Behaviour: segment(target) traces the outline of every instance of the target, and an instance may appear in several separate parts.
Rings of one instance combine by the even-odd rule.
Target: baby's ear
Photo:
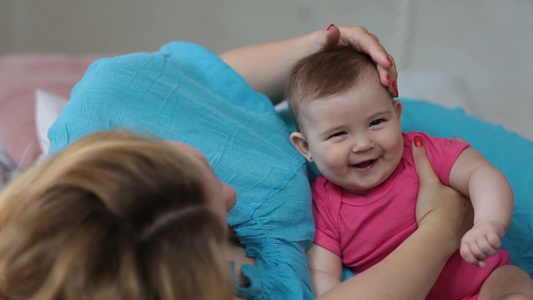
[[[309,149],[309,145],[306,139],[302,133],[300,132],[295,132],[291,133],[290,138],[291,142],[296,149],[310,162],[312,162],[312,156]]]
[[[403,107],[401,101],[396,99],[396,100],[393,101],[393,105],[396,113],[399,119],[401,119],[401,116],[403,111]]]

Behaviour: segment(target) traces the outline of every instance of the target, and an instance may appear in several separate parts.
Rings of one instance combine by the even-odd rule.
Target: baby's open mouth
[[[356,164],[352,165],[357,169],[366,169],[371,168],[374,164],[376,160],[369,160],[367,161],[366,161]]]

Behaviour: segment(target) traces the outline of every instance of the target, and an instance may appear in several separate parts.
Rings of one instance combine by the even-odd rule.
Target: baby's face
[[[383,183],[395,170],[402,156],[403,150],[403,140],[400,121],[402,109],[400,101],[392,101],[391,97],[387,90],[377,81],[367,82],[357,88],[342,94],[312,101],[303,108],[300,125],[308,146],[309,154],[322,174],[331,181],[346,190],[356,193],[362,193]]]

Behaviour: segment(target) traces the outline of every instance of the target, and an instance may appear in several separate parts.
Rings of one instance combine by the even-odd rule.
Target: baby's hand
[[[499,222],[492,220],[484,220],[486,221],[477,222],[463,237],[461,242],[460,253],[461,255],[468,263],[482,267],[486,267],[485,259],[495,254],[501,245],[501,240],[505,233],[505,227]]]

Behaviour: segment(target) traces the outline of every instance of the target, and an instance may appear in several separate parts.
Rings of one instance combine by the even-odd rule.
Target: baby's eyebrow
[[[332,134],[339,131],[343,131],[344,126],[342,125],[338,126],[336,126],[334,127],[328,128],[324,130],[319,133],[319,136],[324,137],[328,137]]]
[[[385,116],[390,114],[392,113],[388,110],[382,110],[384,111],[379,111],[371,115],[370,114],[370,118],[374,118],[378,116]]]

